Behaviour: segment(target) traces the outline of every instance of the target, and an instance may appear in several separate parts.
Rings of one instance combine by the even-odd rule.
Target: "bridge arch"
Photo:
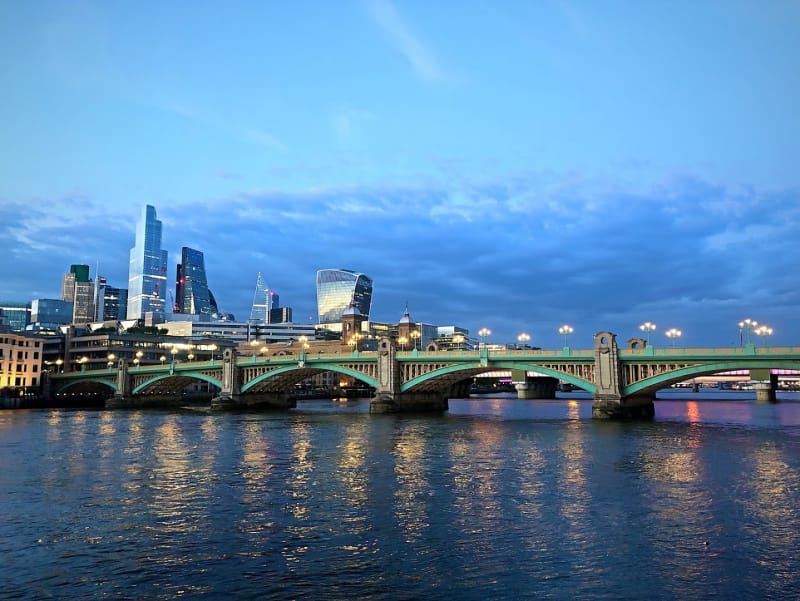
[[[446,377],[463,372],[464,379],[478,375],[485,372],[501,370],[518,370],[533,371],[563,380],[591,393],[595,392],[595,385],[587,380],[549,368],[538,365],[511,361],[497,361],[484,366],[479,363],[465,363],[444,367],[424,374],[406,382],[401,385],[401,392],[406,392],[436,380],[442,380],[443,384],[453,384],[453,378]]]
[[[736,360],[691,366],[641,380],[623,388],[623,395],[627,396],[639,393],[654,393],[658,390],[694,377],[748,369],[781,369],[800,370],[800,362],[794,361],[780,361],[765,363],[743,364],[741,360]]]
[[[162,374],[152,377],[133,388],[132,393],[134,395],[144,392],[158,382],[172,379],[191,380],[200,380],[211,384],[221,389],[222,382],[210,376],[196,372],[181,372],[170,374]]]
[[[58,395],[69,391],[67,389],[84,384],[100,384],[111,389],[112,392],[116,393],[117,389],[116,382],[108,379],[91,377],[67,382],[59,386],[56,391]]]
[[[377,380],[351,368],[330,363],[314,363],[313,365],[307,364],[302,367],[295,364],[289,365],[271,370],[252,379],[241,385],[241,392],[244,393],[253,388],[259,384],[271,379],[294,372],[304,372],[310,375],[314,373],[325,371],[331,371],[347,375],[364,383],[373,388],[377,388]]]

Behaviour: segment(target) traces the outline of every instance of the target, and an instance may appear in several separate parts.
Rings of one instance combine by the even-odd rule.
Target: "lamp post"
[[[645,333],[646,337],[646,341],[648,348],[650,345],[650,336],[651,332],[655,331],[656,327],[654,323],[649,322],[645,322],[639,326],[639,329]]]
[[[464,336],[461,334],[457,334],[453,336],[452,340],[455,345],[457,345],[457,350],[462,350],[462,346],[464,341]]]
[[[529,334],[522,332],[524,333],[520,333],[517,337],[518,342],[521,344],[523,349],[527,348],[527,342],[531,340],[529,339],[531,338]]]
[[[568,336],[574,332],[574,328],[567,324],[565,324],[558,328],[558,333],[564,336],[564,347],[568,349]]]
[[[135,353],[134,364],[138,369],[141,359],[144,355],[143,351],[140,350]]]
[[[190,352],[187,356],[187,360],[191,361],[190,362],[194,360],[195,356],[194,354]]]
[[[173,347],[170,352],[171,354],[171,362],[174,367],[176,356],[177,355],[179,351],[177,347]]]
[[[167,358],[166,355],[162,355],[161,354],[160,359],[162,366],[164,365]]]
[[[82,356],[78,361],[82,372],[86,371],[86,365],[88,361],[88,359],[86,356]]]
[[[410,335],[413,340],[413,346],[414,350],[417,350],[417,342],[419,339],[421,335],[419,331],[420,330],[415,330],[411,332],[410,331]]]
[[[63,373],[61,366],[63,365],[63,361],[61,358],[57,358],[59,359],[56,359],[55,363],[57,367],[56,369],[58,373]]]
[[[673,348],[675,347],[676,338],[680,338],[682,335],[682,331],[675,328],[670,328],[664,333],[671,341]]]
[[[112,369],[115,357],[114,353],[109,353],[107,359],[107,366],[110,371]]]
[[[262,346],[260,350],[261,355],[265,357],[268,352],[268,347],[264,346]]]
[[[406,349],[406,345],[408,341],[408,337],[402,336],[398,338],[398,342],[401,346],[401,348],[404,352]]]
[[[758,325],[758,322],[749,318],[747,318],[739,322],[740,346],[742,345],[742,335],[743,331],[746,332],[746,342],[748,345],[751,344],[751,330],[755,329]]]
[[[481,344],[483,348],[486,348],[486,339],[490,334],[491,336],[491,330],[488,330],[490,329],[484,327],[484,328],[479,329],[478,334],[481,339]]]
[[[755,334],[762,337],[762,346],[766,346],[766,338],[773,334],[773,329],[765,325],[762,325],[757,328],[754,331]]]

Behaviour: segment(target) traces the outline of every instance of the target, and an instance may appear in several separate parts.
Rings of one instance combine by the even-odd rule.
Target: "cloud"
[[[156,207],[164,224],[163,241],[173,265],[182,245],[197,247],[205,252],[209,283],[222,307],[246,319],[259,271],[285,304],[294,308],[296,322],[315,314],[315,273],[320,268],[345,267],[368,273],[375,281],[373,317],[380,321],[398,320],[407,300],[413,317],[428,323],[454,323],[473,330],[489,326],[497,340],[513,340],[520,331],[532,333],[538,346],[558,346],[557,326],[566,321],[576,328],[575,343],[588,346],[595,331],[610,329],[625,339],[637,333],[638,324],[646,320],[683,330],[686,345],[727,344],[736,338],[734,324],[748,316],[770,324],[776,331],[773,341],[790,343],[800,336],[795,314],[800,298],[794,275],[800,250],[800,190],[729,189],[701,180],[677,176],[646,189],[626,190],[566,174],[530,173],[496,181],[465,181],[419,186],[373,185],[316,188],[298,191],[252,190],[190,205],[170,204]],[[136,215],[120,215],[86,199],[65,198],[37,204],[23,220],[15,207],[1,210],[0,239],[14,243],[12,296],[49,287],[55,294],[68,265],[101,256],[101,270],[116,285],[126,285],[129,248],[133,246]],[[721,209],[728,199],[735,209],[729,217]],[[71,215],[68,220],[50,219],[48,215]],[[13,288],[26,279],[32,282],[25,288]]]
[[[441,79],[442,71],[434,55],[430,50],[414,33],[399,13],[391,0],[367,0],[366,5],[371,17],[408,61],[419,78],[426,81],[435,81]]]

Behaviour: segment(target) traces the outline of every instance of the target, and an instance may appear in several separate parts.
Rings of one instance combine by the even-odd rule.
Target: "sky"
[[[657,324],[651,344],[667,346],[666,328],[679,328],[682,346],[739,345],[739,321],[749,317],[774,328],[770,344],[800,345],[800,161],[800,0],[670,2],[539,0],[366,0],[111,2],[0,2],[0,300],[59,298],[62,277],[72,263],[86,263],[117,287],[127,287],[129,254],[144,204],[157,207],[172,278],[182,245],[204,251],[209,285],[223,310],[248,318],[258,272],[303,324],[316,315],[315,274],[321,268],[348,268],[374,278],[373,320],[397,322],[406,306],[415,321],[491,330],[490,343],[514,342],[525,331],[537,347],[560,347],[559,325],[572,325],[571,346],[589,348],[597,331],[613,331],[623,345],[646,320]]]

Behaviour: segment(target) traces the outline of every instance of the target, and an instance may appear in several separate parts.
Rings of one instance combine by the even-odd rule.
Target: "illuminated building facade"
[[[335,324],[340,323],[345,310],[351,306],[357,309],[364,318],[368,319],[371,306],[373,287],[373,282],[368,276],[350,270],[340,269],[324,269],[318,271],[316,279],[318,314],[318,320],[320,324]]]
[[[182,260],[177,267],[175,303],[173,313],[201,315],[215,315],[219,312],[215,298],[208,287],[203,255],[201,251],[187,247],[182,247]]]
[[[147,204],[143,211],[142,218],[137,226],[135,246],[130,250],[129,280],[127,311],[127,319],[140,319],[150,312],[162,316],[165,312],[165,298],[167,274],[167,251],[161,249],[162,235],[162,222],[158,220],[155,208]]]
[[[40,386],[41,381],[42,357],[42,339],[7,333],[0,335],[0,389],[21,389]]]

